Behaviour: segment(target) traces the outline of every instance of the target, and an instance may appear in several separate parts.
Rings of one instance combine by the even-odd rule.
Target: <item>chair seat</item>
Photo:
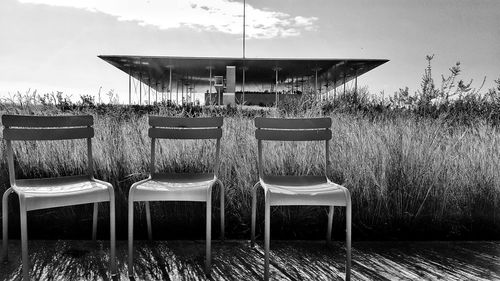
[[[265,191],[270,193],[269,194],[270,205],[305,205],[346,206],[347,199],[346,194],[346,188],[330,181],[325,176],[265,176],[260,181],[261,184]]]
[[[70,176],[68,177],[32,179],[26,179],[16,180],[16,186],[12,187],[17,194],[25,197],[27,210],[32,210],[81,204],[110,201],[108,186],[102,183],[94,181],[88,176]]]
[[[151,179],[140,183],[135,186],[133,198],[134,201],[207,201],[207,190],[214,184],[217,179],[213,174],[199,174],[177,173],[175,174],[154,174]]]

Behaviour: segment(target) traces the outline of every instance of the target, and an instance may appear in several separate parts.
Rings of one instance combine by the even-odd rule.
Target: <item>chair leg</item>
[[[96,239],[97,228],[98,216],[98,203],[94,203],[93,206],[93,219],[92,236],[92,240],[95,241]]]
[[[220,219],[221,223],[220,228],[221,226],[220,233],[220,240],[223,241],[225,240],[225,218],[224,214],[225,210],[225,196],[224,187],[223,183],[219,180],[217,180],[219,184],[220,188]]]
[[[256,217],[256,202],[257,186],[261,183],[257,182],[253,187],[252,192],[252,205],[251,224],[251,247],[254,247],[255,245],[255,237]]]
[[[265,257],[264,274],[264,280],[269,280],[269,266],[270,236],[270,204],[269,199],[267,194],[266,193],[265,200],[265,232],[264,237],[265,235],[264,244]]]
[[[151,242],[152,240],[152,231],[151,220],[150,205],[148,201],[145,202],[146,214],[147,228],[148,234],[148,238]]]
[[[13,192],[11,188],[8,188],[3,195],[2,202],[2,216],[3,238],[2,253],[1,258],[4,262],[8,260],[8,199],[9,195]]]
[[[133,276],[133,234],[134,212],[134,202],[132,196],[129,196],[128,207],[128,273],[130,278],[134,277]]]
[[[27,281],[30,280],[29,277],[30,266],[29,263],[28,248],[27,225],[27,211],[26,206],[24,200],[23,201],[20,197],[20,210],[21,232],[21,236],[22,258],[23,280]]]
[[[327,233],[326,238],[326,242],[327,244],[331,244],[331,239],[333,223],[334,207],[335,206],[330,206],[329,209],[328,218]]]
[[[205,271],[206,275],[210,275],[211,261],[211,204],[211,197],[212,197],[211,193],[211,189],[210,187],[207,191],[206,213],[206,258]]]
[[[351,269],[351,204],[350,199],[349,199],[346,206],[346,281],[350,281]]]
[[[117,274],[116,258],[116,229],[115,208],[115,200],[114,195],[110,197],[110,262],[111,276],[113,276]]]

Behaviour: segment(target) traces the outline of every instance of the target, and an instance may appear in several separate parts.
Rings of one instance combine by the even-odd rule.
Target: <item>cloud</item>
[[[216,31],[231,34],[242,34],[242,19],[243,3],[226,0],[192,0],[188,1],[184,0],[167,1],[159,0],[18,0],[22,3],[41,4],[62,7],[69,7],[107,14],[115,17],[121,21],[135,21],[144,26],[148,25],[163,29],[167,29],[183,27],[189,27],[201,31]],[[246,9],[246,30],[247,38],[266,39],[278,37],[288,37],[300,35],[302,31],[312,31],[317,29],[316,23],[319,18],[313,17],[293,16],[286,13],[264,9],[259,9],[247,4]]]

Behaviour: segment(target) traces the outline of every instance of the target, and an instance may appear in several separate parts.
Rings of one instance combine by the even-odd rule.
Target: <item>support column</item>
[[[164,104],[165,100],[165,87],[164,83],[165,85],[164,79],[162,79],[162,101]]]
[[[335,103],[336,98],[336,94],[337,82],[337,74],[336,70],[337,66],[335,64],[334,69],[334,82],[333,80],[334,84],[333,86],[334,88],[334,93],[333,100]]]
[[[151,78],[149,74],[148,77],[149,75],[148,80],[148,105],[151,105],[151,100],[150,96],[151,88]]]
[[[140,88],[140,94],[139,92],[140,96],[139,105],[142,105],[142,72],[140,72],[139,78],[140,82],[139,87],[140,85],[139,90]]]
[[[179,80],[178,78],[175,82],[175,86],[177,89],[176,95],[175,96],[175,100],[177,103],[178,106],[179,104]]]
[[[169,90],[168,88],[169,94],[169,99],[170,103],[174,103],[172,101],[172,70],[174,66],[172,65],[168,65],[166,66],[169,70]]]
[[[304,94],[304,77],[301,77],[301,94]]]
[[[275,84],[276,82],[275,87],[275,107],[279,106],[278,105],[278,72],[283,69],[277,66],[272,69],[275,71]]]
[[[142,62],[140,58],[139,59],[139,72],[140,70],[139,78],[140,82],[139,84],[140,94],[139,92],[140,97],[139,101],[139,105],[142,105],[142,85],[143,87],[142,82],[142,71],[143,67],[142,66]]]
[[[245,66],[244,66],[240,69],[242,69],[242,97],[240,102],[242,106],[244,105],[245,101],[245,76],[246,70],[248,70],[249,69]]]
[[[336,81],[337,83],[336,78],[334,78],[334,92],[333,101],[335,101],[336,97]]]
[[[215,68],[212,66],[208,66],[205,68],[209,70],[209,94],[208,101],[209,105],[211,105],[213,104],[212,99],[212,83],[213,85],[212,76],[212,70]]]
[[[315,88],[316,100],[318,97],[318,71],[322,70],[321,69],[320,67],[317,67],[312,69],[315,73]]]
[[[328,101],[329,99],[329,94],[330,96],[329,89],[329,81],[327,81],[327,83],[325,85],[326,89],[325,90],[325,96],[326,94],[325,100]]]
[[[184,79],[181,79],[181,104],[184,104]]]
[[[158,103],[158,95],[157,91],[158,93],[158,87],[159,83],[158,80],[155,84],[156,88],[155,89],[155,102]]]

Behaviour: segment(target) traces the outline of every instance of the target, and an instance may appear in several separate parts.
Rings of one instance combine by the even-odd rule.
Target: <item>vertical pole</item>
[[[246,15],[245,11],[246,5],[246,1],[244,0],[243,3],[243,59],[245,59],[245,33],[246,25],[245,27]]]
[[[129,81],[128,85],[129,95],[129,106],[131,103],[131,70],[129,67]]]
[[[337,87],[336,83],[336,81],[337,83],[336,78],[334,78],[334,90],[333,88],[334,92],[333,100],[335,103],[336,95],[336,87],[337,89],[336,85]]]
[[[276,66],[276,67],[273,68],[274,72],[275,70],[275,107],[279,106],[278,105],[278,73],[280,69],[281,71],[281,68]]]
[[[220,87],[216,87],[217,91],[217,105],[220,105]]]
[[[278,104],[278,71],[276,68],[276,76],[275,81],[276,79],[275,94],[275,104],[277,108]]]
[[[140,57],[139,60],[139,72],[140,70],[139,78],[140,82],[139,84],[140,94],[139,92],[140,96],[139,105],[142,105],[142,63]]]
[[[336,97],[337,79],[336,81],[337,77],[337,73],[336,70],[337,66],[335,64],[334,69],[333,75],[334,77],[334,82],[333,80],[334,86],[333,84],[334,89],[332,90],[334,90],[333,97],[333,102],[335,102]]]
[[[164,85],[165,83],[163,79],[162,80],[162,102],[165,102],[165,85]]]
[[[190,91],[191,99],[194,105],[195,99],[195,87],[192,75],[191,77],[190,86]]]
[[[148,83],[148,105],[152,104],[151,103],[150,93],[151,91],[151,78],[149,74]]]
[[[242,107],[245,101],[245,88],[244,90],[245,84],[245,66],[244,62],[245,58],[245,42],[246,32],[245,34],[246,28],[246,2],[247,1],[243,0],[243,67],[242,87],[242,95],[240,103]]]
[[[158,84],[160,83],[156,82],[155,87],[156,85],[155,90],[155,102],[158,103]]]
[[[140,78],[140,85],[139,83],[140,88],[139,86],[140,92],[140,98],[139,105],[142,105],[142,71],[140,72],[140,76],[139,80]]]
[[[209,102],[211,106],[212,102],[212,67],[209,67],[209,77],[210,75],[209,84],[210,84],[209,87]]]
[[[242,96],[241,105],[244,105],[245,101],[245,74],[247,69],[244,65],[242,68]]]
[[[175,87],[177,88],[177,92],[175,96],[175,99],[177,103],[178,106],[179,104],[179,80],[178,78],[175,82]]]
[[[317,70],[315,70],[315,93],[318,94],[318,86],[317,88],[318,84],[317,86],[318,82],[317,75]]]
[[[169,69],[169,88],[170,102],[172,102],[172,66],[170,66]]]
[[[316,95],[316,99],[317,101],[319,96],[320,97],[318,89],[318,71],[322,70],[321,69],[320,67],[315,67],[317,68],[312,69],[315,73],[315,91],[314,91]]]

